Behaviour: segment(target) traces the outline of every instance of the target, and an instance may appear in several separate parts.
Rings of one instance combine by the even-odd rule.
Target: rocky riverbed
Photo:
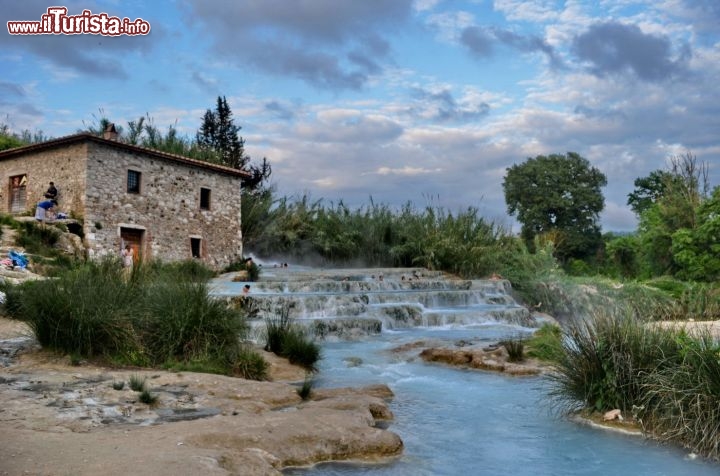
[[[403,443],[397,435],[384,428],[393,417],[386,403],[394,396],[387,386],[315,390],[309,400],[303,402],[296,391],[305,376],[303,371],[270,354],[265,355],[271,366],[272,382],[259,382],[202,373],[107,368],[84,362],[72,366],[69,358],[40,349],[23,323],[0,317],[0,475],[128,475],[230,475],[235,474],[278,475],[284,467],[309,465],[330,460],[381,460],[401,454]],[[130,378],[144,380],[146,387],[158,400],[153,406],[141,403],[138,392],[129,389]]]

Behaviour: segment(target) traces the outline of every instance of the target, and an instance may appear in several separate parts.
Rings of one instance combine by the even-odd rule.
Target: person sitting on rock
[[[47,199],[51,199],[56,200],[57,198],[58,193],[57,189],[54,185],[54,182],[50,181],[52,182],[49,182],[49,187],[45,193],[44,192],[44,197]]]

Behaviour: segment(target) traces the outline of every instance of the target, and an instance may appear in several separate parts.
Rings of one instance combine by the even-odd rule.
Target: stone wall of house
[[[85,240],[92,256],[119,252],[122,246],[120,233],[122,228],[142,229],[144,246],[141,252],[143,259],[158,258],[164,261],[186,260],[192,257],[191,238],[200,239],[201,259],[210,267],[221,268],[242,257],[242,241],[240,225],[240,177],[144,154],[126,151],[103,143],[88,143],[87,184],[85,208]],[[128,169],[140,173],[140,193],[127,193]],[[200,210],[200,188],[210,189],[210,210]]]
[[[79,143],[55,149],[36,151],[0,160],[0,213],[10,213],[10,182],[12,177],[27,174],[25,213],[33,213],[38,202],[44,199],[43,194],[47,189],[50,181],[54,181],[59,193],[59,205],[58,210],[68,213],[72,212],[82,217],[84,206],[85,174],[87,151],[87,145]]]

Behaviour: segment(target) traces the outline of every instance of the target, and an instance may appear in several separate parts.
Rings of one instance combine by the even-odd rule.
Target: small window
[[[210,208],[210,202],[211,190],[207,188],[201,188],[200,191],[200,209],[203,210],[209,210]]]
[[[141,172],[136,171],[132,170],[128,170],[127,181],[127,193],[132,193],[139,194],[140,192],[141,176]]]
[[[201,243],[201,239],[199,238],[191,238],[191,250],[192,258],[200,258]]]

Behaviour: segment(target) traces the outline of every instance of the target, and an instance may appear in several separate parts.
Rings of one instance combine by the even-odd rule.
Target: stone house
[[[134,248],[136,259],[160,259],[164,261],[177,261],[195,258],[217,270],[242,257],[240,194],[242,180],[249,177],[248,172],[119,142],[113,128],[102,137],[82,133],[0,152],[0,189],[0,213],[32,214],[52,180],[58,190],[58,210],[79,220],[82,225],[82,236],[87,255],[92,258],[112,254],[118,255],[127,243]]]

